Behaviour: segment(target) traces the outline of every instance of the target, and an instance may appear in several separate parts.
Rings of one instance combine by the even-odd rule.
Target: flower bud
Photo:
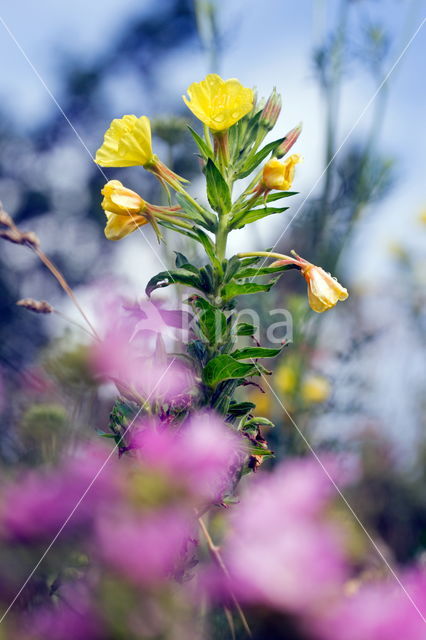
[[[268,131],[272,130],[276,123],[278,118],[281,111],[282,103],[281,95],[274,88],[263,109],[260,116],[259,121],[259,126],[264,127]]]
[[[288,153],[288,152],[297,140],[302,130],[302,124],[300,124],[294,128],[286,134],[282,143],[278,147],[275,151],[274,157],[281,158]]]
[[[264,186],[269,190],[275,189],[276,190],[286,191],[291,188],[294,177],[295,169],[295,165],[300,162],[301,158],[299,155],[295,154],[288,158],[285,162],[281,162],[276,158],[272,158],[264,165],[262,180]]]

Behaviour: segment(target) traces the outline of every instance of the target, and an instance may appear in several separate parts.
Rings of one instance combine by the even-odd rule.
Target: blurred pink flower
[[[250,485],[250,490],[242,498],[240,504],[235,507],[231,517],[232,531],[224,543],[223,554],[231,576],[231,587],[240,599],[255,604],[263,604],[278,610],[295,613],[315,610],[338,593],[342,586],[346,574],[343,549],[338,529],[325,519],[324,508],[332,494],[329,481],[315,460],[303,460],[284,463],[271,474],[260,476]]]
[[[92,348],[92,362],[94,369],[100,376],[117,383],[117,385],[135,392],[144,398],[153,401],[164,400],[168,402],[176,402],[190,392],[194,384],[194,376],[192,370],[178,358],[166,355],[162,340],[171,329],[162,319],[161,315],[152,303],[147,303],[138,307],[124,307],[123,300],[117,299],[115,309],[108,317],[108,326],[106,326],[103,340],[94,344]]]
[[[93,519],[95,510],[104,502],[110,499],[116,489],[115,480],[116,473],[111,467],[118,463],[111,459],[101,472],[100,469],[111,451],[100,445],[92,446],[77,452],[56,469],[47,471],[31,471],[15,482],[4,488],[0,508],[0,523],[4,537],[25,540],[55,534],[71,514],[75,510],[66,526],[65,532],[72,531],[78,526],[90,523]],[[85,493],[94,479],[93,484],[85,495]]]
[[[96,530],[97,550],[103,560],[110,566],[138,585],[152,585],[170,577],[181,562],[181,557],[185,550],[187,541],[191,534],[194,519],[189,519],[187,511],[177,508],[163,508],[142,514],[123,509],[119,509],[99,519]]]
[[[164,472],[174,484],[184,485],[189,492],[201,499],[218,502],[231,487],[233,475],[240,466],[246,450],[246,440],[226,425],[220,417],[212,413],[202,412],[192,415],[189,421],[183,424],[179,431],[173,431],[156,428],[150,423],[137,430],[131,444],[139,449],[142,463]]]
[[[390,575],[388,579],[376,583],[364,584],[355,594],[342,599],[336,606],[324,612],[324,616],[314,628],[319,637],[328,640],[426,640],[426,573],[424,569],[420,571],[416,571],[400,576],[404,589]]]
[[[22,630],[24,635],[20,637],[30,640],[100,640],[105,638],[105,633],[102,629],[97,615],[89,603],[89,592],[80,585],[78,589],[68,584],[61,587],[61,601],[50,606],[45,605],[37,609],[28,616],[22,618]]]

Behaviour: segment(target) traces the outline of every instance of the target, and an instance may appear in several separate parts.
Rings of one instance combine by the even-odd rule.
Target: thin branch
[[[198,520],[202,531],[210,551],[216,562],[228,580],[230,579],[230,574],[223,560],[218,547],[214,543],[210,535],[204,522],[200,516]],[[236,597],[230,587],[228,585],[230,596],[239,615],[243,626],[248,636],[252,638],[252,634],[246,618]]]

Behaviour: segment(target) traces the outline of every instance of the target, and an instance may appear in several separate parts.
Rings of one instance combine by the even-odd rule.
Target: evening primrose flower
[[[187,90],[189,98],[182,96],[185,103],[198,119],[215,132],[223,131],[228,129],[247,114],[253,108],[254,94],[252,89],[246,88],[236,79],[223,80],[218,74],[209,74],[203,81],[191,84]]]
[[[153,152],[152,148],[150,120],[145,116],[126,115],[119,119],[114,119],[105,134],[103,143],[96,153],[95,162],[99,165],[105,167],[117,167],[142,166],[156,176],[164,187],[168,184],[177,191],[183,191],[181,183],[187,181],[167,167]]]
[[[149,120],[145,115],[139,118],[134,115],[126,115],[119,119],[114,119],[105,134],[103,143],[96,153],[95,162],[101,166],[106,167],[149,166],[154,161],[154,155],[152,150],[151,133],[151,129]]]
[[[276,266],[293,265],[299,268],[308,285],[308,298],[310,306],[314,311],[320,313],[336,305],[338,301],[342,301],[348,298],[348,291],[332,276],[323,269],[307,261],[292,251],[293,257],[280,254],[265,252],[254,252],[238,254],[241,257],[247,257],[257,255],[268,257],[275,257],[280,258],[269,266]]]
[[[110,240],[118,240],[125,237],[140,227],[148,223],[151,223],[158,237],[161,237],[155,218],[163,215],[172,213],[176,215],[180,207],[158,207],[147,202],[135,192],[123,186],[121,182],[117,180],[111,180],[104,187],[101,192],[104,197],[102,201],[101,205],[105,212],[107,219],[107,223],[105,229],[105,236]]]
[[[301,271],[308,285],[308,298],[310,306],[314,311],[320,313],[335,306],[338,301],[342,301],[348,298],[348,291],[333,277],[322,268],[306,262],[306,265],[302,266]]]
[[[272,189],[286,191],[291,188],[295,172],[295,165],[301,161],[301,157],[297,154],[292,154],[285,162],[281,162],[276,158],[271,158],[265,165],[263,169],[262,182],[265,188],[272,191]]]

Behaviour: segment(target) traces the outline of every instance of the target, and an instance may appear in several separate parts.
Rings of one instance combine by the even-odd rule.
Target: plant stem
[[[205,538],[210,551],[216,562],[228,580],[230,578],[230,574],[223,560],[218,547],[214,543],[210,535],[204,522],[200,516],[198,520],[201,529]],[[228,585],[230,596],[239,615],[244,628],[248,636],[252,637],[251,631],[244,613],[241,608],[233,592]]]
[[[240,253],[236,254],[238,258],[251,257],[266,257],[294,261],[294,259],[289,256],[282,254],[273,252],[263,251],[259,251],[255,252]]]
[[[70,298],[82,316],[89,327],[94,337],[100,340],[100,338],[78,301],[73,291],[61,273],[40,248],[27,244],[28,247],[32,249],[41,261],[49,270]]]
[[[225,257],[226,250],[228,231],[228,214],[222,214],[219,218],[218,225],[218,229],[216,235],[216,249],[217,257],[221,262]]]

